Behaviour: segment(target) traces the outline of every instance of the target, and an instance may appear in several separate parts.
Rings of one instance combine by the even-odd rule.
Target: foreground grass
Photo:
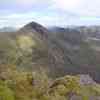
[[[56,79],[55,80],[48,77],[45,72],[32,72],[20,71],[16,69],[16,67],[1,65],[0,68],[0,100],[100,100],[100,85],[95,83],[91,84],[84,85],[80,84],[80,77],[79,75],[75,76],[71,76],[67,75],[64,77],[63,77]]]

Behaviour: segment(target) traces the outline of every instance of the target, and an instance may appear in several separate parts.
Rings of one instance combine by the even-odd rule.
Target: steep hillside
[[[31,23],[27,25],[26,25],[22,28],[16,32],[6,33],[7,32],[3,33],[5,32],[0,33],[0,64],[14,64],[19,66],[19,68],[23,68],[23,67],[27,69],[28,70],[32,69],[36,69],[40,70],[41,66],[44,66],[44,69],[48,69],[46,68],[45,68],[48,64],[48,53],[46,42],[44,42],[44,37],[42,33],[40,32],[45,32],[46,34],[45,30],[47,30],[40,25],[36,23],[33,22]],[[35,67],[36,66],[38,67]]]
[[[99,62],[100,56],[99,51],[94,50],[91,45],[94,44],[90,41],[91,42],[86,41],[86,40],[80,31],[77,30],[77,28],[72,29],[68,28],[66,29],[62,28],[58,30],[60,31],[58,33],[56,28],[56,32],[52,32],[47,30],[46,28],[41,25],[34,22],[32,22],[26,25],[16,32],[7,34],[5,33],[0,33],[0,58],[1,59],[0,62],[2,64],[12,64],[17,65],[19,69],[34,70],[45,70],[50,73],[49,74],[50,77],[58,77],[63,76],[67,74],[75,75],[76,74],[89,74],[95,80],[98,82],[100,82],[100,69],[99,64],[100,66],[100,60]]]
[[[99,75],[100,70],[100,66],[99,68],[100,63],[99,58],[100,60],[99,51],[96,49],[99,49],[100,44],[99,43],[99,39],[94,41],[93,40],[94,37],[95,38],[99,36],[95,34],[100,34],[98,33],[99,31],[99,26],[97,27],[95,29],[95,27],[85,27],[83,31],[83,27],[81,28],[82,27],[66,28],[61,28],[57,27],[52,29],[52,30],[50,29],[52,33],[53,40],[56,45],[55,49],[56,48],[61,48],[61,51],[62,53],[60,57],[63,57],[57,62],[63,61],[63,64],[59,63],[62,65],[60,66],[66,66],[64,67],[59,67],[61,68],[59,72],[61,73],[61,70],[65,71],[64,73],[72,74],[79,73],[89,73],[95,80],[99,81],[100,79],[99,80],[100,74]],[[60,54],[61,53],[57,53],[57,60],[58,59],[59,59],[58,57]],[[91,38],[92,41],[91,42],[89,38]],[[88,28],[91,30],[89,32]],[[71,64],[67,65],[69,61],[69,63]],[[95,36],[93,37],[93,35],[92,34],[94,34]],[[58,49],[54,50],[57,51],[57,50]],[[92,33],[91,33],[90,32],[92,31]]]

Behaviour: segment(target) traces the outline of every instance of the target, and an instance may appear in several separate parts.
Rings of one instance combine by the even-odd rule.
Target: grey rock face
[[[80,82],[78,82],[82,85],[91,85],[96,84],[94,80],[88,75],[80,75]]]

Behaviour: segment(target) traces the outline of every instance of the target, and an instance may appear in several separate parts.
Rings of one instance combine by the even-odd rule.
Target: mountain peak
[[[39,24],[33,21],[29,23],[22,28],[22,29],[33,30],[36,32],[43,33],[47,33],[48,31],[46,28]]]
[[[37,33],[42,37],[47,37],[49,31],[47,30],[49,29],[47,29],[43,26],[33,21],[27,24],[19,30],[24,33],[28,32],[29,34],[29,32],[33,33]]]

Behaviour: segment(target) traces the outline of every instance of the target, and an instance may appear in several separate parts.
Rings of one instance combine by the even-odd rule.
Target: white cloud
[[[5,16],[5,15],[0,16],[0,23],[1,23],[0,27],[10,26],[17,27],[21,27],[29,22],[30,22],[34,20],[35,21],[38,15],[36,14],[38,13],[29,13],[19,14],[21,13],[17,14],[16,13],[14,14],[10,14]]]
[[[82,16],[100,16],[100,0],[52,0],[53,2],[54,7],[57,9],[58,8],[63,10],[72,12],[78,14]]]
[[[67,10],[73,10],[78,7],[79,7],[82,1],[83,0],[53,0],[54,5],[52,5],[60,9]]]
[[[19,27],[24,26],[22,25],[29,23],[27,22],[35,21],[41,24],[46,25],[67,25],[84,24],[99,24],[100,18],[99,20],[100,12],[100,0],[1,0],[0,3],[0,23],[1,23],[0,27],[3,26],[12,26]],[[3,4],[8,5],[3,8],[2,4],[5,5]],[[12,5],[14,6],[10,6],[10,4]],[[19,12],[22,11],[23,13]],[[40,9],[37,9],[38,7]],[[37,8],[35,8],[36,6]],[[17,7],[19,8],[16,8]],[[74,16],[75,15],[77,16]]]
[[[50,2],[47,0],[15,0],[16,5],[21,6],[23,8],[30,8],[36,6],[47,4]]]
[[[26,24],[32,21],[38,22],[39,23],[45,26],[47,26],[50,25],[48,26],[56,25],[56,26],[60,25],[64,26],[66,23],[65,19],[66,21],[66,16],[61,17],[58,15],[50,15],[46,14],[48,15],[44,14],[46,15],[42,15],[38,13],[33,12],[35,13],[31,12],[30,13],[18,14],[10,14],[6,16],[4,15],[5,16],[0,16],[0,22],[2,26],[0,26],[0,27],[4,26],[8,26],[21,27]]]
[[[29,5],[37,3],[37,0],[15,0],[16,3],[20,5]]]
[[[5,5],[6,5],[5,8],[12,10],[14,9],[16,11],[17,9],[21,11],[26,11],[26,9],[31,10],[35,9],[36,7],[39,8],[39,6],[42,11],[43,8],[41,7],[46,7],[43,5],[47,5],[49,9],[50,8],[53,9],[57,9],[65,11],[69,11],[70,12],[75,13],[81,16],[100,16],[100,0],[0,0],[0,6]],[[15,8],[12,8],[14,7],[15,5]],[[46,8],[45,8],[43,9],[48,9]],[[10,5],[12,6],[11,8]],[[17,7],[19,8],[16,8]]]

